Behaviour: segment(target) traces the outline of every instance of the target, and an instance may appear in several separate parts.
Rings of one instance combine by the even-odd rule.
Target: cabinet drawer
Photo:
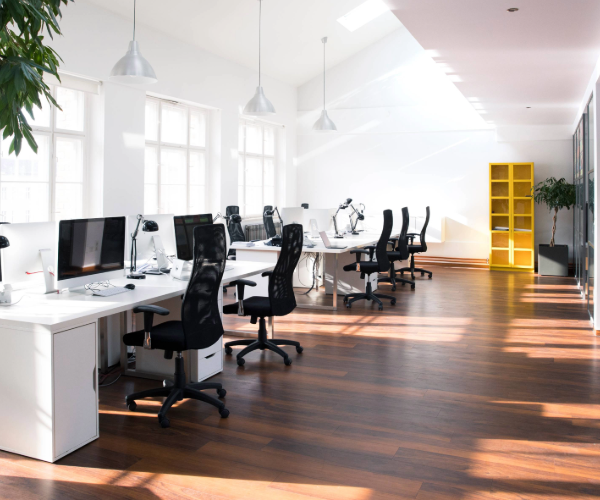
[[[194,357],[191,361],[191,380],[194,382],[199,382],[222,371],[223,369],[223,361],[222,336],[217,342],[208,348],[196,351],[190,351],[194,353]]]

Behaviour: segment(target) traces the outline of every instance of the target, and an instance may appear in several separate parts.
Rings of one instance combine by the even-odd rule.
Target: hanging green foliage
[[[33,119],[34,107],[41,108],[41,98],[45,98],[53,105],[59,107],[50,94],[50,89],[42,78],[44,72],[51,74],[58,78],[59,56],[52,48],[44,44],[44,29],[52,39],[53,34],[61,34],[57,18],[61,17],[60,6],[74,0],[0,0],[0,129],[4,139],[12,137],[9,153],[15,152],[18,156],[21,150],[23,137],[37,154],[37,145],[24,111]]]

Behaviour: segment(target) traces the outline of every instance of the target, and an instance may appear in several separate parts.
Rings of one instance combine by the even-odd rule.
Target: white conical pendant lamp
[[[256,90],[254,97],[248,102],[243,111],[243,114],[254,116],[262,116],[274,114],[276,113],[275,108],[265,95],[261,83],[261,28],[262,6],[262,0],[259,0],[259,84]]]
[[[320,132],[336,132],[337,128],[333,121],[329,117],[326,108],[326,97],[325,93],[326,87],[325,53],[325,49],[327,41],[327,37],[323,37],[321,40],[323,44],[324,51],[324,55],[323,62],[324,60],[323,83],[323,109],[321,115],[318,119],[313,126],[313,130]]]
[[[129,44],[128,50],[125,56],[118,61],[113,68],[110,75],[110,80],[127,84],[151,84],[157,82],[157,77],[151,65],[141,54],[138,43],[135,39],[135,24],[136,0],[134,0],[134,12],[133,39]]]

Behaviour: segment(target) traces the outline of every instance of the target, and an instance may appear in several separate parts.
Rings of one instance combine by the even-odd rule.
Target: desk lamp
[[[127,277],[129,279],[144,279],[145,275],[140,273],[136,273],[137,250],[137,246],[136,242],[140,227],[142,224],[142,232],[156,232],[160,229],[158,225],[155,221],[149,220],[145,220],[141,213],[137,217],[138,222],[135,231],[131,235],[132,239],[130,273]]]
[[[266,216],[272,216],[276,213],[277,213],[279,221],[283,229],[283,221],[276,205],[273,209],[265,211],[264,214]]]
[[[357,235],[360,233],[356,229],[357,225],[359,221],[364,221],[365,217],[364,216],[365,205],[361,202],[359,205],[360,210],[357,210],[351,203],[350,206],[353,210],[349,217],[351,226],[351,234]],[[354,221],[353,219],[353,215],[357,215]]]
[[[351,204],[352,203],[352,199],[347,197],[346,201],[339,205],[339,206],[334,216],[333,215],[333,220],[335,232],[335,238],[344,238],[343,234],[339,233],[337,225],[337,216],[340,210],[344,210],[348,208]]]

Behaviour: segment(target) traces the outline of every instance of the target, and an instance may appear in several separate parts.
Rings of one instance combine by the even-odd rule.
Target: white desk
[[[298,304],[298,308],[333,310],[337,310],[337,301],[338,291],[345,293],[351,293],[350,289],[340,289],[339,282],[339,268],[348,263],[356,261],[354,256],[350,256],[349,251],[374,244],[379,241],[380,233],[362,232],[357,235],[346,234],[344,238],[337,239],[330,235],[331,245],[347,246],[343,249],[327,249],[320,238],[311,240],[316,246],[312,248],[303,247],[303,252],[321,253],[326,256],[325,269],[326,290],[328,290],[328,283],[331,282],[332,305],[318,305]],[[232,245],[236,250],[236,258],[238,262],[245,261],[259,261],[274,264],[277,260],[280,251],[279,247],[268,246],[258,241],[252,248],[243,245]],[[253,294],[260,295],[265,293],[261,286],[261,281],[264,289],[266,282],[263,278],[255,276],[251,279],[258,282],[259,286],[255,289],[246,289],[248,298]],[[374,289],[376,289],[377,274],[372,274],[371,278],[374,283]],[[347,256],[348,262],[340,263],[340,255]]]
[[[91,293],[73,292],[46,295],[39,289],[31,289],[20,292],[25,295],[20,302],[12,306],[0,308],[0,449],[46,461],[53,462],[99,437],[97,364],[99,347],[106,343],[98,341],[102,323],[107,316],[126,312],[138,306],[157,302],[182,295],[187,287],[187,282],[174,280],[169,276],[148,276],[146,280],[137,280],[135,290],[110,297],[93,297]],[[228,261],[222,284],[274,269],[272,264]],[[123,278],[112,282],[118,286],[132,282]]]

